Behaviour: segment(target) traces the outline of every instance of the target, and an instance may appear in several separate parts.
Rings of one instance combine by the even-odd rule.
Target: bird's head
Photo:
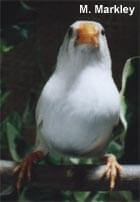
[[[61,56],[67,60],[67,61],[72,59],[75,64],[80,62],[80,60],[82,64],[89,62],[95,62],[93,61],[99,62],[103,60],[105,60],[110,63],[111,63],[110,55],[109,51],[105,34],[105,31],[103,27],[100,23],[93,21],[77,21],[71,25],[69,27],[59,52],[59,57],[61,57]]]

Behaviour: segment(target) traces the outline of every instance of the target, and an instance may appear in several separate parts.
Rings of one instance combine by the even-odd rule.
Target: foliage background
[[[135,14],[131,18],[123,15],[119,16],[114,16],[110,15],[104,16],[99,15],[93,16],[79,15],[79,3],[61,2],[57,3],[41,2],[36,3],[23,1],[19,2],[2,1],[1,7],[2,15],[1,35],[0,52],[3,57],[2,69],[1,92],[1,96],[0,103],[2,107],[1,134],[1,159],[12,159],[19,161],[26,153],[30,151],[34,142],[35,130],[34,113],[37,99],[44,84],[51,74],[56,61],[57,52],[67,28],[72,22],[78,19],[88,19],[100,21],[105,27],[113,61],[113,75],[119,89],[121,89],[121,84],[122,72],[125,61],[131,57],[139,54],[138,23],[138,14],[139,2],[132,3],[137,7]],[[92,197],[87,193],[76,193],[65,192],[67,193],[54,192],[50,189],[46,194],[46,190],[39,190],[39,188],[25,187],[18,200],[17,198],[17,194],[9,189],[6,194],[2,198],[3,201],[9,201],[13,200],[24,201],[50,201],[52,200],[57,201],[93,201],[93,193],[94,195],[94,201],[108,201],[108,193],[103,192],[96,195],[92,192]],[[139,144],[138,129],[138,111],[136,107],[135,114],[131,119],[133,121],[127,135],[125,149],[121,158],[121,163],[132,164],[140,163],[140,160],[138,148]],[[131,193],[120,193],[121,199],[115,199],[122,201],[131,201],[132,199]],[[46,162],[57,164],[61,162],[57,157],[54,159],[45,159]],[[139,89],[135,89],[130,85],[129,89],[133,89],[133,95],[130,96],[134,97],[137,93]],[[37,192],[39,193],[32,199],[30,191],[35,194]],[[133,193],[133,199],[138,198],[138,193]],[[113,4],[113,1],[109,1],[108,6]],[[128,0],[127,5],[131,4]],[[137,101],[133,104],[138,105]],[[87,162],[79,162],[82,163],[89,163]],[[137,96],[135,100],[138,100]]]

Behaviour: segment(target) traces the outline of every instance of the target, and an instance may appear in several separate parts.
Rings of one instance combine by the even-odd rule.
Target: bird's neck
[[[94,53],[92,56],[92,54],[82,55],[84,53],[81,53],[81,55],[76,55],[76,53],[73,57],[71,56],[66,55],[61,58],[61,56],[57,62],[56,67],[56,71],[60,73],[66,75],[64,76],[68,75],[68,77],[75,77],[81,73],[84,69],[84,71],[89,68],[98,69],[110,75],[112,74],[111,65],[111,59],[110,54],[109,52],[105,52],[101,51],[101,52]]]

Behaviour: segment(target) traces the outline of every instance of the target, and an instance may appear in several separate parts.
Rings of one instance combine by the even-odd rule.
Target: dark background
[[[94,1],[90,2],[84,1],[81,2],[93,7],[94,5],[99,3],[109,6],[116,4],[122,4],[126,6],[135,6],[136,8],[133,16],[123,15],[125,14],[115,15],[109,14],[105,15],[92,13],[91,15],[83,14],[79,14],[79,8],[80,2],[30,2],[26,3],[33,9],[24,13],[21,10],[21,6],[19,2],[2,1],[1,6],[2,15],[1,34],[1,38],[10,44],[14,44],[14,48],[3,57],[2,66],[2,79],[5,80],[5,84],[4,89],[8,89],[12,92],[8,99],[8,103],[4,106],[2,114],[3,118],[14,111],[18,111],[21,115],[30,96],[31,98],[31,102],[36,103],[42,86],[52,73],[56,60],[58,49],[62,41],[68,27],[72,23],[77,20],[94,20],[99,22],[104,25],[111,53],[113,64],[113,76],[119,89],[121,88],[121,77],[124,64],[128,58],[139,55],[139,29],[140,5],[139,1]],[[138,118],[137,121],[137,127],[136,125],[128,136],[127,135],[125,153],[122,159],[121,158],[122,163],[133,164],[140,163],[138,129]],[[19,37],[15,31],[10,33],[10,27],[19,23],[25,23],[32,28],[26,40]]]

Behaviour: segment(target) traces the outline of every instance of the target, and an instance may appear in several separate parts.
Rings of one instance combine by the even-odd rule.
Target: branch
[[[57,166],[43,165],[35,165],[32,170],[32,175],[31,182],[33,185],[42,186],[57,190],[62,190],[83,191],[108,190],[109,185],[108,180],[102,177],[104,173],[105,169],[105,166],[82,165],[61,165]],[[115,190],[140,190],[140,165],[123,165],[123,170],[119,179],[116,184]],[[16,182],[16,177],[12,175],[12,171],[16,164],[17,163],[15,163],[11,161],[4,161],[0,160],[0,176],[2,180],[2,183],[7,184],[12,184]]]

